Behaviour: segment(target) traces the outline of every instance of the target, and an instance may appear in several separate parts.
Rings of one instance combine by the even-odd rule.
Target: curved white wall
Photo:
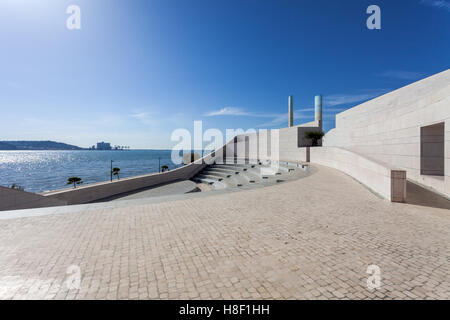
[[[157,173],[121,179],[117,180],[90,184],[78,187],[58,190],[42,193],[44,198],[61,200],[70,205],[87,203],[107,198],[116,195],[145,188],[173,182],[183,180],[189,179],[202,169],[206,165],[199,163],[191,163],[191,164],[163,173]]]
[[[393,202],[403,202],[406,198],[406,172],[392,167],[386,164],[351,151],[337,147],[316,147],[310,149],[310,162],[315,163],[337,169],[347,174],[357,180],[376,193],[385,198]]]
[[[329,146],[343,147],[407,171],[407,178],[432,188],[450,197],[450,69],[440,73],[387,94],[340,113],[336,117],[336,128],[328,132],[323,139],[323,146]],[[444,165],[443,176],[421,174],[421,128],[437,124],[444,124],[445,136],[435,145],[437,149],[443,147]]]
[[[351,176],[381,196],[391,201],[397,202],[401,202],[405,201],[406,195],[406,172],[402,170],[368,157],[346,149],[337,147],[302,147],[304,133],[296,127],[272,130],[265,134],[259,134],[239,135],[236,140],[235,145],[231,142],[227,147],[233,154],[235,149],[239,151],[237,155],[240,158],[266,160],[264,159],[277,160],[291,162],[311,162],[337,169]],[[278,141],[278,146],[269,154],[267,150],[273,142],[270,136],[274,136]],[[252,148],[249,146],[253,143],[256,147]]]

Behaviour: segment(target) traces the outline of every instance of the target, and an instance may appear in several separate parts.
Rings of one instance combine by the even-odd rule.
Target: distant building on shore
[[[131,148],[128,146],[122,146],[116,145],[111,149],[116,150],[128,150]]]
[[[104,142],[98,142],[96,146],[94,145],[88,148],[90,150],[130,150],[130,147],[128,146],[123,146],[115,145],[113,148],[110,143]]]
[[[99,150],[111,150],[112,148],[111,149],[111,144],[106,142],[101,141],[103,142],[98,142],[97,145],[96,149]]]

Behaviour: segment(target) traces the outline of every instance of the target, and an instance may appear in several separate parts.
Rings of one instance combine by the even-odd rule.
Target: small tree
[[[67,181],[68,186],[69,184],[73,184],[74,188],[76,188],[76,185],[79,184],[83,183],[82,179],[78,177],[71,177],[67,179],[68,183]]]
[[[312,143],[312,146],[318,146],[318,142],[324,135],[325,134],[321,131],[307,131],[309,132],[305,132],[305,138],[310,139],[311,139]]]
[[[117,176],[118,181],[120,178],[119,176],[120,168],[116,167],[115,166],[112,170],[112,174]]]
[[[12,189],[20,191],[24,191],[24,188],[23,187],[19,185],[14,183],[14,184],[11,185],[11,189]]]
[[[169,167],[167,165],[163,165],[162,167],[161,165],[161,171],[164,172],[169,170]]]

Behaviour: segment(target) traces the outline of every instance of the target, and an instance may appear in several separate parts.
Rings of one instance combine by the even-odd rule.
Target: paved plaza
[[[333,169],[311,165],[311,174],[301,179],[262,188],[154,203],[130,202],[121,206],[82,205],[73,207],[72,212],[0,220],[0,299],[424,299],[450,299],[450,211],[445,199],[429,203],[418,198],[405,204],[389,202],[379,197],[351,178]],[[367,289],[367,269],[371,264],[380,267],[381,284],[378,289]],[[82,272],[79,289],[69,287],[74,266]]]

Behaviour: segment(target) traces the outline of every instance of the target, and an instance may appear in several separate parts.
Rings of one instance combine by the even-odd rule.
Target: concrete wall
[[[241,158],[248,157],[255,159],[263,160],[267,159],[294,162],[311,162],[337,169],[351,176],[381,196],[391,201],[402,202],[406,199],[406,171],[392,167],[387,164],[354,152],[340,148],[330,147],[298,147],[301,143],[303,135],[299,134],[300,127],[292,127],[267,131],[267,133],[261,132],[255,134],[241,135],[236,138],[236,142],[227,144],[227,150],[233,153],[235,149],[240,151],[237,156]],[[275,142],[270,138],[275,138],[279,136],[279,145],[278,152],[266,152]],[[254,142],[258,147],[255,152],[247,146]]]
[[[450,196],[450,69],[440,73],[387,94],[340,113],[336,117],[336,128],[328,132],[323,139],[323,146],[332,146],[343,147],[354,151],[387,164],[407,171],[407,178],[432,188],[445,195]],[[421,174],[421,128],[439,123],[444,123],[444,176]],[[437,163],[437,173],[441,170]],[[428,173],[434,173],[432,168]]]
[[[13,210],[20,209],[39,208],[44,207],[59,206],[67,204],[65,200],[54,199],[48,198],[41,195],[13,189],[0,186],[0,210]]]
[[[351,151],[342,148],[334,147],[314,147],[310,149],[310,162],[334,168],[339,170],[351,176],[381,196],[393,202],[403,202],[406,198],[406,171],[397,168],[393,168],[386,164]]]
[[[329,147],[309,147],[312,142],[304,138],[304,132],[309,131],[317,131],[321,130],[319,122],[313,122],[298,126],[259,132],[252,134],[245,134],[237,136],[234,142],[229,142],[226,147],[229,154],[235,154],[240,158],[246,158],[262,160],[267,159],[294,162],[311,162],[337,169],[351,176],[381,196],[391,201],[400,202],[404,201],[406,197],[406,172],[403,170],[364,155],[341,148]]]
[[[90,184],[70,189],[65,189],[42,193],[45,198],[62,201],[66,204],[81,204],[103,199],[116,195],[149,187],[181,180],[189,179],[204,168],[206,164],[202,163],[202,159],[190,164],[167,172],[138,176],[139,177],[124,178],[110,182],[105,182]]]
[[[240,158],[261,159],[259,160],[278,158],[283,161],[300,161],[300,159],[305,159],[307,150],[305,146],[311,146],[311,141],[304,138],[304,133],[308,131],[318,131],[322,128],[315,126],[316,122],[308,123],[308,126],[301,125],[299,126],[264,131],[260,131],[256,133],[239,135],[237,138],[236,143],[237,156]],[[226,148],[232,153],[234,146],[229,143]]]

